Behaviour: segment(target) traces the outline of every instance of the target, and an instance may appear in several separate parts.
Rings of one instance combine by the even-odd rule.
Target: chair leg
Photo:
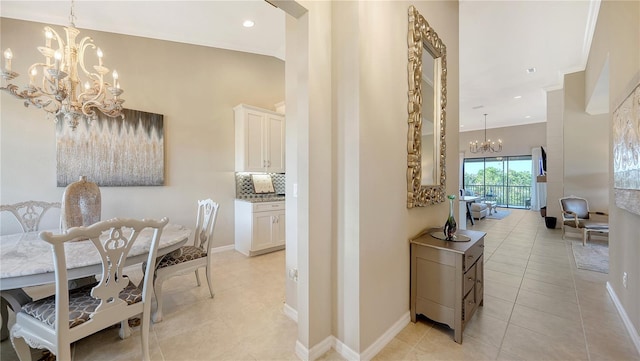
[[[7,301],[2,297],[0,297],[0,313],[1,321],[0,340],[4,341],[5,340],[9,337],[9,332],[7,324],[8,324],[8,309],[9,305]]]
[[[201,285],[201,284],[198,271],[196,268],[195,273],[197,284],[197,286],[200,287]]]
[[[31,352],[30,348],[23,338],[21,337],[16,337],[18,338],[11,337],[11,342],[17,354],[20,361],[31,361]]]
[[[208,264],[205,269],[207,281],[210,293],[211,298],[214,298],[214,294],[212,284],[211,270]],[[196,272],[197,274],[197,269]]]
[[[565,237],[565,228],[563,224],[562,229],[562,238],[564,241]]]
[[[131,330],[129,326],[128,319],[121,321],[121,325],[119,333],[119,337],[123,340],[131,336]]]
[[[583,229],[583,238],[582,240],[583,246],[586,246],[586,242],[589,235],[589,233],[587,229]]]
[[[150,361],[149,338],[150,326],[151,328],[150,319],[150,305],[145,305],[143,308],[144,310],[141,316],[142,317],[141,330],[141,339],[142,347],[143,361]]]
[[[156,301],[156,309],[154,313],[153,311],[152,319],[154,323],[156,323],[161,322],[163,318],[162,309],[163,305],[162,290],[162,279],[156,279],[155,283],[154,284],[154,290]]]

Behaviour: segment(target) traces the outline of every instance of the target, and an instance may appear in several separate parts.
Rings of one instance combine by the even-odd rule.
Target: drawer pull
[[[468,281],[473,281],[473,279],[474,278],[470,277],[469,276]]]
[[[484,248],[485,247],[484,244],[479,245],[480,248]]]

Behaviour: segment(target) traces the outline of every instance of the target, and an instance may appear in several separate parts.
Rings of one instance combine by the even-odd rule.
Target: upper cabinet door
[[[236,141],[236,171],[280,173],[285,173],[285,128],[284,115],[272,111],[241,104],[234,108],[235,116],[236,133],[235,137]]]
[[[268,172],[275,173],[285,173],[285,121],[283,116],[267,114],[265,123],[267,131],[265,145],[267,156],[266,158],[267,162]]]

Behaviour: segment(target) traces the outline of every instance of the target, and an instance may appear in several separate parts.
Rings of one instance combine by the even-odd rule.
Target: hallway
[[[607,274],[576,269],[571,249],[572,234],[563,242],[560,229],[548,230],[538,212],[512,209],[510,215],[501,220],[484,219],[468,229],[485,231],[485,287],[484,304],[475,315],[465,330],[462,346],[453,342],[453,332],[446,327],[435,325],[423,318],[415,324],[409,324],[374,360],[593,360],[640,360],[606,289]]]

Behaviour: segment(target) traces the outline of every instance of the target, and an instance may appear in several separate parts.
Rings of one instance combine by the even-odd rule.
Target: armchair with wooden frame
[[[608,221],[608,214],[604,212],[593,212],[589,211],[588,201],[584,198],[573,196],[559,198],[560,207],[562,216],[562,235],[565,240],[565,228],[568,227],[581,231],[582,235],[583,246],[589,240],[592,232],[597,232],[607,234],[609,230]]]

